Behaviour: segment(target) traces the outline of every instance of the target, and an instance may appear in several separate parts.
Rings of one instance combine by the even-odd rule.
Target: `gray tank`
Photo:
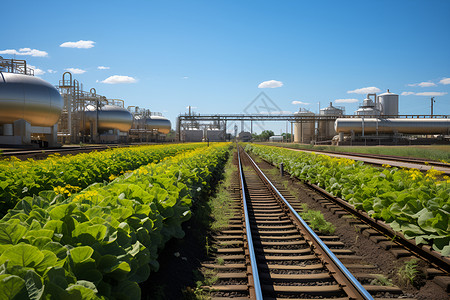
[[[50,127],[57,123],[61,113],[63,105],[63,100],[57,89],[47,82],[37,77],[27,75],[11,73],[0,72],[0,124],[12,124],[15,120],[23,119],[34,126]]]
[[[98,113],[98,131],[102,132],[115,129],[124,132],[130,131],[133,121],[133,117],[131,113],[123,107],[110,105],[105,105],[100,107]],[[89,131],[91,122],[95,122],[97,115],[96,109],[93,105],[88,105],[85,110],[85,124],[84,129]],[[83,123],[80,127],[83,128]]]
[[[145,124],[147,129],[152,130],[156,130],[160,133],[164,134],[168,134],[170,132],[171,128],[171,122],[167,118],[160,116],[152,116],[145,118]]]

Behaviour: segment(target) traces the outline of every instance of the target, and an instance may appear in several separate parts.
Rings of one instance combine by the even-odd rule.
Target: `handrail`
[[[364,299],[373,300],[373,297],[365,289],[360,283],[348,270],[340,261],[335,255],[325,244],[309,226],[300,216],[295,210],[272,183],[265,175],[248,154],[247,156],[254,167],[265,179],[269,183],[271,187],[276,193],[280,199],[284,202],[291,212],[298,220],[302,224],[309,234],[314,240],[326,253],[340,270],[352,284],[363,298]]]
[[[241,186],[243,203],[245,220],[247,240],[252,271],[254,289],[255,291],[255,295],[257,300],[261,300],[263,299],[259,276],[256,259],[251,232],[250,223],[248,214],[247,203],[245,193],[243,178],[243,169],[241,164],[241,160],[239,152],[239,146],[237,146],[238,159],[240,176],[240,184]]]

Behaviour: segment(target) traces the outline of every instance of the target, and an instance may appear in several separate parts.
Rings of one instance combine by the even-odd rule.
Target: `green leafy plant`
[[[420,273],[418,265],[418,260],[414,259],[410,259],[412,260],[405,261],[403,265],[399,268],[397,273],[400,279],[403,283],[408,284],[414,285]]]
[[[228,144],[219,144],[185,152],[156,164],[152,163],[118,177],[111,182],[95,183],[78,193],[69,195],[65,193],[57,194],[54,190],[42,191],[37,195],[22,198],[14,208],[9,211],[0,222],[0,291],[5,291],[7,299],[17,298],[34,299],[53,297],[60,299],[140,299],[139,283],[147,279],[151,271],[159,269],[158,252],[171,237],[181,238],[185,235],[180,224],[189,219],[191,202],[200,199],[203,192],[209,190],[214,174],[222,169],[228,154]]]
[[[199,142],[198,144],[175,145],[158,145],[111,149],[103,151],[62,156],[58,155],[51,155],[46,159],[37,161],[30,159],[22,161],[14,157],[0,161],[0,216],[2,216],[23,197],[36,195],[43,190],[56,189],[61,193],[70,194],[96,182],[109,181],[129,171],[150,163],[156,163],[167,157],[173,156],[185,151],[189,151],[205,146]]]
[[[306,221],[313,230],[323,234],[332,234],[334,233],[336,228],[335,227],[332,223],[326,221],[323,215],[320,211],[312,210],[308,208],[307,204],[301,204],[302,210],[299,214]]]

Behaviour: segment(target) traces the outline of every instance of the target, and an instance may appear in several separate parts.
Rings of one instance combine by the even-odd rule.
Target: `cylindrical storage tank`
[[[145,124],[147,129],[152,130],[156,130],[160,133],[164,134],[168,134],[170,132],[171,128],[171,122],[167,118],[160,116],[150,116],[145,119]]]
[[[283,136],[272,136],[270,137],[269,138],[269,142],[283,142]]]
[[[378,101],[380,105],[382,114],[383,115],[390,117],[394,117],[398,116],[398,110],[399,96],[396,94],[392,93],[388,90],[387,92],[382,94],[378,95]]]
[[[356,115],[361,116],[378,116],[380,115],[380,111],[379,110],[374,108],[375,107],[361,107],[356,111]]]
[[[319,122],[319,138],[322,139],[332,139],[336,133],[334,129],[334,120],[330,119],[332,120],[323,120]],[[343,115],[343,110],[333,106],[331,101],[330,106],[324,108],[320,110],[320,115],[323,116],[337,117]]]
[[[303,120],[299,118],[295,124],[294,125],[294,142],[299,143],[310,143],[314,138],[315,126],[315,122],[312,120]],[[315,115],[314,113],[306,110],[300,110],[299,112],[295,112],[294,115],[300,117],[312,117]]]
[[[352,131],[356,134],[362,133],[364,127],[364,134],[385,133],[424,134],[422,135],[431,134],[450,134],[450,119],[405,119],[393,118],[389,119],[367,118],[338,118],[335,122],[335,129],[339,134],[340,132],[347,133],[351,133]]]
[[[63,106],[63,100],[58,90],[49,83],[37,77],[27,75],[10,73],[0,72],[0,124],[12,124],[15,120],[23,119],[33,126],[51,127],[58,122]]]
[[[98,132],[102,132],[115,129],[120,131],[125,132],[129,131],[132,125],[133,117],[131,113],[123,107],[110,105],[105,105],[100,107],[98,111]],[[97,117],[97,112],[95,107],[91,105],[88,105],[85,110],[85,122],[84,130],[90,130],[91,123],[94,123]]]

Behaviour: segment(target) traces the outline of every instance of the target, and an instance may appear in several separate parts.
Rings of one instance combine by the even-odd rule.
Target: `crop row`
[[[393,168],[387,165],[382,169],[370,166],[363,163],[341,158],[335,158],[325,155],[287,150],[275,147],[247,144],[246,149],[274,164],[283,163],[286,170],[295,177],[317,184],[332,194],[345,200],[357,208],[365,211],[374,218],[383,220],[391,226],[394,230],[402,233],[406,238],[415,239],[416,244],[430,244],[435,250],[440,252],[445,256],[450,255],[450,178],[433,169],[424,174],[416,169],[403,169]]]
[[[51,189],[55,187],[70,193],[84,188],[93,183],[111,179],[125,172],[153,162],[157,162],[166,157],[175,155],[183,151],[190,150],[204,146],[201,144],[189,144],[191,145],[149,146],[142,146],[126,148],[120,148],[103,151],[64,156],[52,155],[44,160],[33,160],[21,161],[15,158],[0,161],[0,216],[4,215],[8,209],[14,207],[18,200],[26,196],[36,195],[41,191]]]
[[[172,237],[180,238],[185,236],[180,224],[189,218],[191,202],[199,197],[204,191],[209,189],[215,175],[222,169],[228,155],[229,144],[221,144],[180,154],[159,163],[152,163],[118,177],[109,183],[95,183],[79,193],[68,197],[66,193],[58,194],[52,190],[40,192],[38,196],[24,197],[0,222],[0,299],[37,299],[140,299],[140,291],[138,283],[147,280],[151,270],[158,270],[157,251]]]

